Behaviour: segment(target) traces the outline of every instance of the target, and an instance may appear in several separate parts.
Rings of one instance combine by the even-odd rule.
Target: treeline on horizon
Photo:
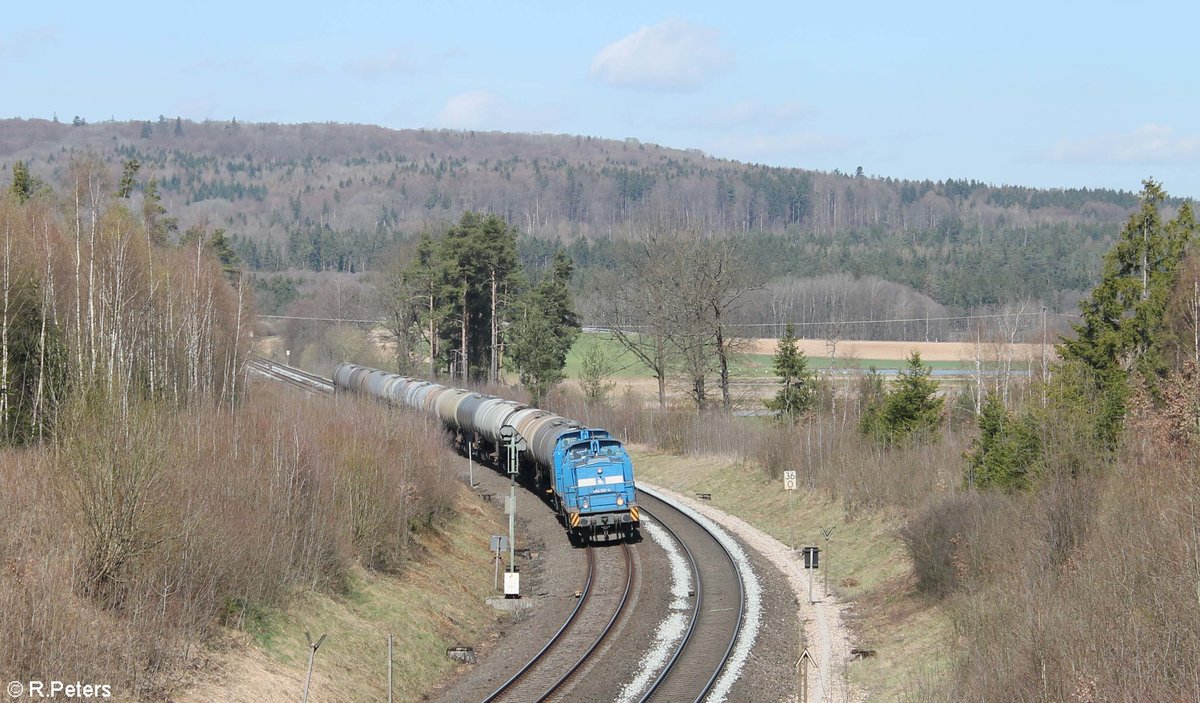
[[[202,219],[229,232],[240,257],[251,270],[362,271],[380,265],[396,242],[415,240],[422,232],[446,227],[468,210],[495,214],[520,233],[523,256],[565,243],[576,266],[576,291],[583,290],[595,271],[611,263],[610,249],[648,223],[669,221],[678,227],[738,236],[773,276],[807,277],[835,273],[873,276],[909,287],[955,309],[1001,304],[1033,297],[1057,310],[1069,308],[1098,276],[1101,256],[1138,200],[1132,192],[1087,189],[1042,190],[1012,186],[993,186],[970,180],[909,181],[837,172],[829,173],[748,165],[650,144],[581,137],[417,130],[396,131],[366,126],[326,124],[285,125],[187,121],[162,117],[147,122],[59,124],[44,120],[8,120],[0,140],[0,159],[23,158],[37,176],[57,183],[70,153],[94,150],[114,169],[133,160],[156,182],[164,202],[186,225]]]

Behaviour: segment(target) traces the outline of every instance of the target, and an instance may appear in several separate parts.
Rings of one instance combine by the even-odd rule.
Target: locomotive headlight
[[[619,506],[623,506],[625,502],[624,496],[620,495],[619,494],[616,500],[616,504]]]
[[[587,509],[589,509],[589,500],[585,497],[582,502],[582,508],[586,510]]]

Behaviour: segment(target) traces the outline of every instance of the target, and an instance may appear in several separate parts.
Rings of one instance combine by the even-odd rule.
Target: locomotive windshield
[[[620,443],[613,441],[601,441],[599,444],[599,449],[596,455],[610,458],[619,459],[624,458],[626,455]],[[576,461],[586,460],[593,456],[590,442],[585,441],[572,446],[568,451],[569,460]]]

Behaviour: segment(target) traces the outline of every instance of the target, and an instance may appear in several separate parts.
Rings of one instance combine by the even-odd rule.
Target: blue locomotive
[[[639,520],[632,463],[621,442],[605,430],[585,427],[581,423],[512,401],[351,364],[340,364],[332,377],[337,388],[363,393],[394,405],[404,405],[439,417],[463,446],[468,444],[500,463],[506,453],[500,429],[511,426],[524,440],[527,449],[522,453],[521,470],[528,482],[545,493],[572,537],[582,541],[601,541],[636,536]]]

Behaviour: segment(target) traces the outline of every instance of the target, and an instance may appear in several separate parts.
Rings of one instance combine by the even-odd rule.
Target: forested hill
[[[162,203],[183,229],[197,222],[225,229],[250,267],[266,270],[291,268],[358,270],[369,266],[397,240],[456,219],[466,209],[497,213],[533,239],[583,241],[585,248],[654,222],[708,231],[748,234],[774,275],[867,274],[903,283],[951,305],[976,305],[1085,289],[1096,276],[1101,255],[1137,201],[1131,192],[1087,189],[1041,190],[1010,186],[996,187],[968,180],[908,181],[870,176],[757,166],[645,143],[576,136],[387,129],[371,126],[332,124],[283,125],[209,121],[198,123],[162,117],[144,122],[67,123],[14,119],[0,121],[0,156],[5,182],[15,160],[25,160],[34,176],[56,184],[64,184],[72,155],[91,152],[108,162],[115,183],[127,161],[137,160],[134,206],[150,179],[156,180]]]

